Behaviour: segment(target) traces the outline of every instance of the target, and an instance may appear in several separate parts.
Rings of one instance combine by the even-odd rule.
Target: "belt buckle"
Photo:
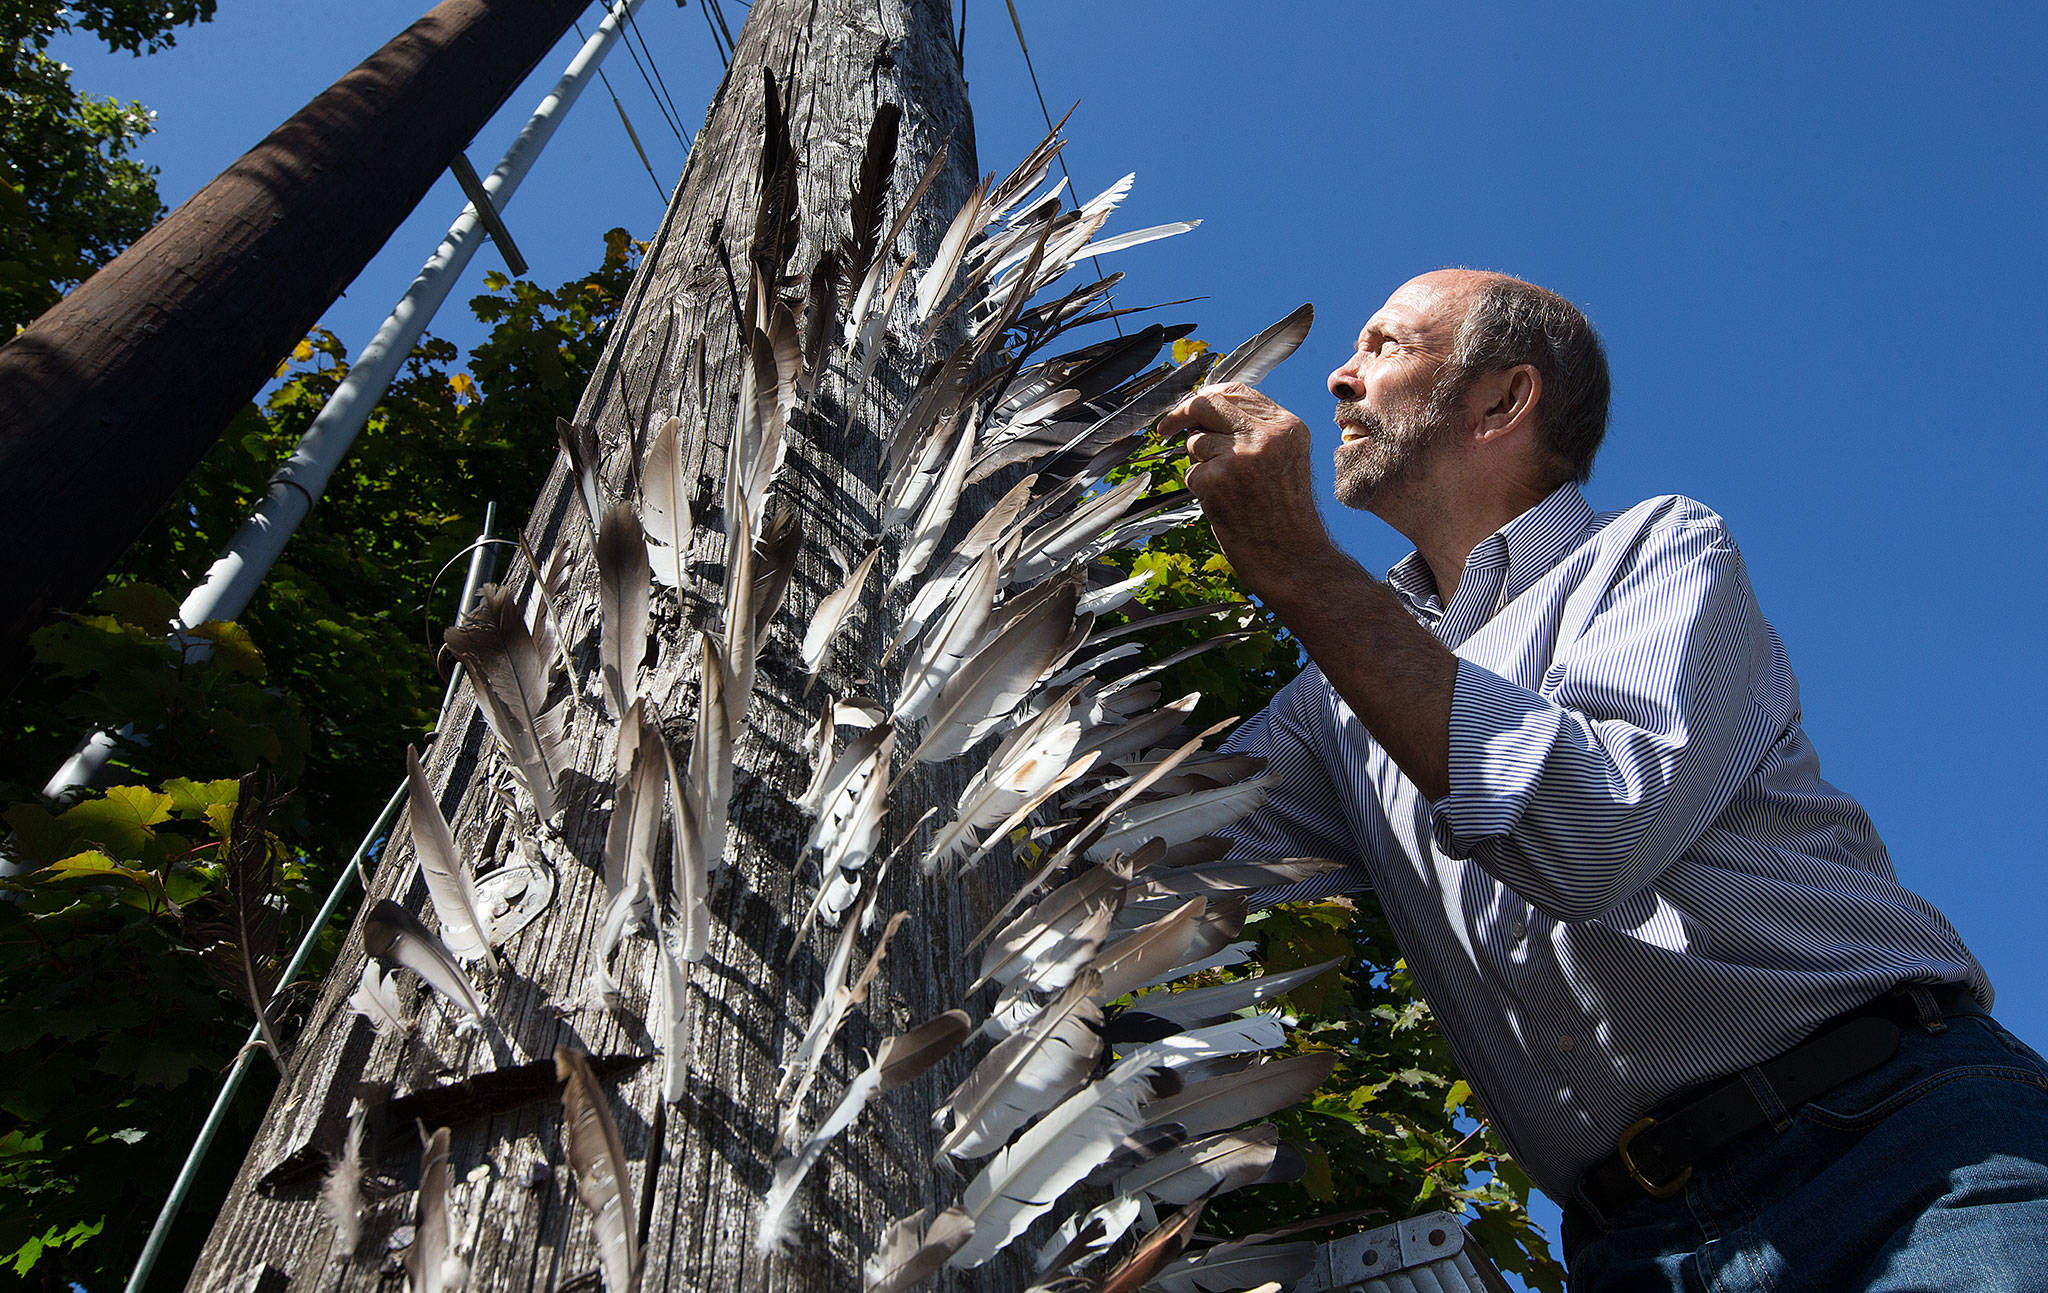
[[[1669,1181],[1660,1183],[1651,1181],[1633,1159],[1630,1150],[1631,1143],[1638,1134],[1656,1125],[1657,1120],[1651,1117],[1643,1117],[1621,1134],[1617,1149],[1617,1157],[1634,1183],[1652,1197],[1662,1199],[1674,1196],[1685,1186],[1692,1174],[1692,1167],[1688,1165]]]

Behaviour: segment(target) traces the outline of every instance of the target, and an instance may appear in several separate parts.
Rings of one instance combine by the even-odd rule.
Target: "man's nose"
[[[1364,392],[1363,380],[1354,368],[1355,360],[1335,369],[1328,378],[1327,385],[1330,392],[1340,400],[1355,401],[1361,398]]]

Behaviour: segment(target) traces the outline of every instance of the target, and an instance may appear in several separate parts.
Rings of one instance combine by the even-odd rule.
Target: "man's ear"
[[[1477,438],[1483,441],[1503,439],[1535,430],[1537,410],[1542,392],[1542,378],[1534,365],[1522,364],[1483,375],[1473,384],[1473,407],[1478,419]]]

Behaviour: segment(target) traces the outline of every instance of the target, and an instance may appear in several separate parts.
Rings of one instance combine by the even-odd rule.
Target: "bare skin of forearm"
[[[1389,588],[1373,578],[1332,544],[1326,553],[1296,563],[1298,568],[1266,583],[1260,597],[1302,645],[1343,700],[1426,798],[1435,801],[1449,793],[1448,735],[1458,660],[1441,642],[1412,619]]]
[[[1191,462],[1187,486],[1200,499],[1221,547],[1245,587],[1269,606],[1299,641],[1361,722],[1428,799],[1448,794],[1448,731],[1457,664],[1454,654],[1409,616],[1391,590],[1372,578],[1332,542],[1316,510],[1307,428],[1298,419],[1251,388],[1229,384],[1203,388],[1161,420],[1160,430],[1167,435],[1187,434]]]

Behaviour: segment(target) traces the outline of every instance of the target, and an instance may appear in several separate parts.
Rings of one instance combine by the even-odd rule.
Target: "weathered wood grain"
[[[649,1290],[856,1290],[869,1243],[891,1218],[944,1201],[926,1109],[962,1072],[958,1058],[872,1106],[804,1187],[792,1251],[767,1258],[754,1252],[754,1217],[771,1176],[779,1061],[792,1049],[818,992],[833,929],[793,940],[817,878],[797,857],[809,823],[792,803],[810,777],[802,736],[829,692],[883,694],[894,684],[876,668],[891,626],[877,577],[826,681],[806,700],[796,647],[813,608],[873,542],[884,430],[933,353],[916,347],[903,294],[884,360],[848,425],[841,354],[808,416],[794,416],[779,498],[800,514],[806,538],[788,604],[769,632],[737,765],[728,866],[714,881],[711,955],[694,972],[693,1078],[686,1102],[664,1108],[653,1043],[641,1021],[659,1007],[657,963],[647,940],[628,940],[614,966],[629,1003],[618,1015],[596,1008],[587,985],[605,894],[600,861],[609,799],[611,735],[597,702],[595,590],[587,561],[565,606],[572,651],[593,678],[572,734],[577,756],[560,839],[549,846],[560,887],[552,909],[500,949],[506,970],[485,989],[503,1036],[456,1035],[439,1001],[423,1001],[416,1038],[381,1040],[346,1005],[363,953],[352,932],[191,1281],[192,1289],[227,1287],[267,1265],[299,1289],[391,1286],[419,1155],[413,1126],[381,1128],[371,1173],[376,1210],[356,1255],[339,1253],[315,1200],[359,1083],[388,1084],[397,1107],[451,1118],[453,1203],[476,1288],[599,1287],[591,1224],[566,1176],[550,1055],[559,1044],[587,1050],[601,1067],[642,1205]],[[693,595],[656,597],[656,646],[642,687],[674,747],[687,746],[695,708],[695,629],[714,624],[723,554],[717,511],[740,371],[728,262],[744,292],[763,118],[762,67],[782,85],[799,165],[801,240],[787,271],[799,284],[840,236],[869,124],[884,99],[904,107],[892,195],[899,202],[943,140],[950,160],[896,248],[927,263],[976,171],[972,127],[944,0],[756,0],[733,62],[579,411],[601,436],[606,498],[631,496],[647,439],[668,415],[682,418],[697,486]],[[912,910],[868,1001],[846,1024],[812,1100],[812,1124],[882,1038],[954,1005],[968,980],[966,942],[994,905],[979,878],[934,885],[907,863],[892,867],[878,911]],[[433,745],[428,769],[463,849],[502,857],[526,823],[506,822],[516,798],[472,697],[462,694]],[[564,542],[586,555],[591,539],[571,482],[559,466],[538,500],[526,532],[538,552]],[[928,804],[956,802],[965,771],[921,769],[899,788],[883,847],[894,846]],[[420,910],[426,902],[403,819],[377,873],[375,890]],[[1016,1287],[1014,1260],[940,1286]],[[703,336],[709,381],[700,389],[691,356]]]

